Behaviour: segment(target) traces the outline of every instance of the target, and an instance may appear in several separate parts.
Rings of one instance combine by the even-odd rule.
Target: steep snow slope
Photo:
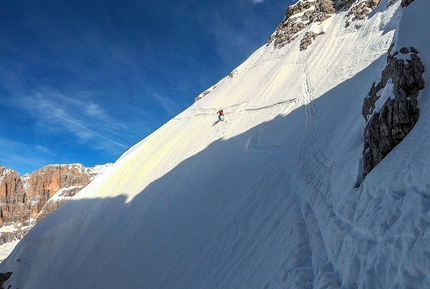
[[[399,7],[400,1],[387,8],[384,0],[367,20],[357,21],[345,29],[344,12],[310,28],[327,32],[315,40],[307,50],[300,52],[298,42],[294,41],[280,50],[264,45],[237,69],[233,77],[226,77],[206,96],[125,153],[115,164],[74,198],[35,227],[20,243],[0,268],[1,272],[14,272],[4,286],[14,288],[365,288],[430,288],[429,234],[430,214],[430,171],[429,92],[426,88],[420,95],[421,117],[411,134],[363,180],[361,176],[364,119],[361,115],[361,107],[373,81],[383,69],[389,44],[416,46],[426,67],[430,67],[429,40],[424,38],[430,21],[428,0],[417,0],[404,10]],[[216,123],[216,112],[219,108],[225,111],[225,121]],[[430,83],[430,76],[425,72],[426,83]]]

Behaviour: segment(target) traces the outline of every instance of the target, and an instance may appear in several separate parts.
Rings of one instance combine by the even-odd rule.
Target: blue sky
[[[3,2],[0,14],[0,164],[24,174],[50,164],[81,163],[88,166],[113,162],[130,147],[192,104],[196,96],[223,78],[247,58],[251,53],[264,44],[283,18],[286,8],[296,1],[286,0],[248,0],[212,1],[190,0],[181,1],[159,0],[72,1],[24,0]]]

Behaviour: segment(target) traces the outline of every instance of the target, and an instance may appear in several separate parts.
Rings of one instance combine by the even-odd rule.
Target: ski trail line
[[[305,102],[306,124],[306,128],[307,134],[310,133],[311,125],[312,121],[314,117],[313,114],[313,110],[315,110],[315,108],[313,102],[314,98],[313,94],[313,90],[310,84],[308,73],[306,70],[305,66],[303,64],[299,64],[300,66],[300,71],[302,83],[302,89],[304,96]]]

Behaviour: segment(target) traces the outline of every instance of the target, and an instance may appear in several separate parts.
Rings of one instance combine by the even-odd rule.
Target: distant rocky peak
[[[0,165],[0,181],[1,181],[9,175],[12,171],[11,169],[8,169]]]
[[[80,164],[57,164],[46,166],[29,174],[25,174],[21,178],[18,172],[0,166],[0,244],[22,238],[34,225],[75,195],[112,164],[101,165],[87,168]],[[7,226],[7,230],[3,229]]]

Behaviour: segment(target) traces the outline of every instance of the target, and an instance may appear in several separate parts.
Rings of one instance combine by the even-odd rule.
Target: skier
[[[219,121],[222,121],[224,119],[224,115],[223,110],[220,110],[217,112]]]

